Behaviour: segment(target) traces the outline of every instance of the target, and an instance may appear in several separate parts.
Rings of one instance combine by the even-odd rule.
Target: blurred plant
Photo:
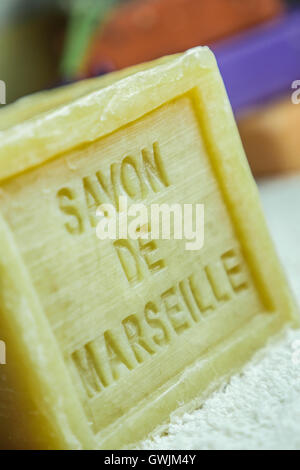
[[[71,80],[77,75],[83,60],[92,35],[95,29],[99,28],[99,24],[104,20],[110,9],[119,3],[127,0],[59,0],[61,7],[69,9],[69,23],[66,36],[63,57],[61,65],[61,74],[64,80]]]

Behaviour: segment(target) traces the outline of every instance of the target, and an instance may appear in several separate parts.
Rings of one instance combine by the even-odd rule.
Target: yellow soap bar
[[[32,99],[26,121],[22,106],[16,105],[15,125],[0,133],[0,255],[1,277],[0,304],[0,339],[6,343],[7,364],[1,366],[0,389],[0,446],[6,448],[93,449],[131,448],[169,418],[170,413],[179,408],[199,405],[209,393],[242,367],[255,351],[286,324],[298,325],[298,313],[269,236],[256,188],[244,153],[228,99],[213,55],[208,48],[197,48],[184,54],[137,69],[121,78],[105,78],[99,89],[77,99],[82,93],[81,84],[75,85],[67,104],[68,90]],[[203,204],[205,209],[203,248],[187,251],[185,239],[98,239],[96,209],[103,202],[118,207],[118,196],[126,197],[130,204]]]

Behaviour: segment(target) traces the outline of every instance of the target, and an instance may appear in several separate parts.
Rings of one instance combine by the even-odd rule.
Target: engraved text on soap
[[[92,398],[119,379],[123,374],[134,369],[174,341],[180,335],[197,324],[202,322],[219,307],[221,303],[230,302],[238,294],[248,288],[247,276],[242,264],[240,257],[235,250],[230,249],[214,260],[192,273],[189,277],[182,280],[159,294],[159,300],[147,302],[142,312],[133,313],[122,320],[118,331],[108,330],[73,353],[72,358],[88,398]]]

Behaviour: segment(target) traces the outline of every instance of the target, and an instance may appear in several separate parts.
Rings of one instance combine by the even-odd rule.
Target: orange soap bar
[[[102,63],[111,62],[117,68],[121,68],[159,57],[165,54],[180,52],[188,48],[209,43],[264,21],[280,13],[284,9],[281,0],[213,0],[207,1],[199,0],[133,0],[115,10],[105,26],[100,28],[92,46],[85,69],[93,73]]]
[[[299,132],[300,124],[300,104],[293,104],[291,98],[287,97],[260,109],[253,110],[250,114],[240,119],[238,124],[241,136],[252,171],[257,176],[275,173],[295,171],[300,169],[300,136]]]

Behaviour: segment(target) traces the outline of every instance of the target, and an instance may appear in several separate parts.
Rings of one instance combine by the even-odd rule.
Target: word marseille
[[[225,252],[205,266],[198,265],[197,269],[187,278],[161,292],[158,296],[159,300],[147,302],[143,311],[129,315],[123,319],[119,328],[107,330],[92,341],[86,344],[72,354],[72,360],[79,375],[88,398],[92,398],[119,379],[123,374],[133,370],[141,364],[172,343],[176,338],[187,330],[202,322],[209,313],[214,313],[222,304],[233,300],[235,296],[249,287],[247,276],[239,256],[233,248]]]

